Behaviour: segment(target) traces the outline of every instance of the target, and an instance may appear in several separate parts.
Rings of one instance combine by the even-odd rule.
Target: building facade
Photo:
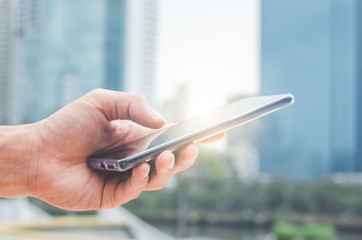
[[[159,4],[159,0],[129,0],[127,3],[127,9],[128,15],[127,19],[126,48],[125,77],[127,80],[125,83],[125,88],[127,91],[142,94],[149,101],[152,106],[155,102],[156,84],[156,62],[158,26]]]
[[[358,105],[357,100],[358,94],[355,90],[358,84],[357,74],[358,64],[356,60],[357,54],[357,36],[358,26],[356,19],[358,13],[355,9],[358,1],[348,1],[334,0],[330,2],[330,21],[331,25],[330,40],[331,45],[330,52],[330,116],[330,147],[331,155],[330,159],[332,163],[331,172],[350,172],[357,171],[357,167],[355,163],[357,148],[357,131],[358,122],[356,109]]]
[[[263,131],[260,138],[261,158],[261,171],[289,178],[302,180],[316,178],[334,172],[346,172],[357,171],[356,161],[358,149],[358,139],[361,135],[357,133],[359,121],[357,115],[361,106],[358,102],[358,71],[361,71],[357,60],[357,33],[361,27],[356,20],[361,13],[356,11],[357,0],[324,0],[318,1],[306,0],[294,2],[284,0],[263,0],[262,5],[261,64],[261,94],[273,94],[287,92],[293,93],[295,97],[295,104],[290,108],[262,120]]]
[[[362,171],[362,115],[362,67],[357,67],[356,71],[357,77],[356,75],[357,81],[357,86],[355,90],[358,98],[356,107],[355,108],[357,112],[357,132],[358,136],[357,145],[356,147],[358,152],[357,153],[356,163],[357,169],[358,171]],[[357,31],[357,55],[356,59],[357,63],[357,66],[360,66],[362,62],[362,2],[357,0],[356,5],[356,13]]]
[[[13,54],[11,42],[11,27],[12,23],[11,8],[12,8],[10,0],[0,0],[0,125],[9,124],[10,102],[11,94],[10,96],[11,73],[12,54]]]
[[[95,88],[104,88],[114,90],[129,91],[129,81],[144,81],[144,79],[136,78],[127,78],[129,69],[139,72],[149,71],[148,66],[133,64],[131,61],[140,47],[147,47],[151,50],[155,48],[155,43],[151,42],[144,46],[145,39],[140,39],[138,44],[134,47],[136,51],[128,50],[130,44],[128,35],[134,24],[130,19],[148,17],[147,13],[157,14],[153,9],[147,9],[134,17],[134,12],[138,13],[132,6],[132,1],[122,0],[108,0],[104,1],[88,0],[65,1],[61,0],[48,1],[42,0],[18,0],[16,10],[17,19],[15,41],[16,50],[14,70],[14,77],[12,123],[17,124],[37,121],[46,117],[58,109]],[[149,29],[140,29],[140,38],[145,36],[155,39],[155,31],[146,31]],[[140,62],[149,59],[154,58],[141,54]],[[152,80],[145,84],[154,85],[154,78],[147,78]],[[137,86],[143,84],[133,83]]]

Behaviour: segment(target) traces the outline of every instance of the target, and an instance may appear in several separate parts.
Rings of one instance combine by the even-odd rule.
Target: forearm
[[[26,196],[30,194],[29,190],[30,188],[29,184],[34,176],[33,159],[36,158],[38,146],[37,124],[28,124],[30,125],[8,126],[0,126],[0,197],[15,197]]]

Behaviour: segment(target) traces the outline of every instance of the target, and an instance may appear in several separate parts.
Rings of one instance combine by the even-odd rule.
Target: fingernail
[[[174,163],[175,163],[173,159],[168,168],[170,170],[174,167]]]
[[[144,173],[143,178],[145,179],[149,176],[150,168],[150,167],[147,163],[147,172]]]
[[[145,179],[148,177],[149,173],[149,171],[147,171],[143,176],[144,180]]]
[[[164,117],[161,115],[156,111],[152,108],[150,106],[149,110],[150,114],[155,118],[157,119],[161,119],[165,121]]]

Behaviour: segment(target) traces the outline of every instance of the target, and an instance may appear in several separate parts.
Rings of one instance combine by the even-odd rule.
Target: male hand
[[[38,150],[32,156],[28,174],[28,190],[30,195],[43,200],[57,207],[70,210],[87,210],[116,207],[138,197],[142,191],[158,190],[162,188],[173,174],[188,168],[194,163],[198,150],[196,146],[191,145],[179,151],[176,158],[172,152],[164,151],[157,158],[152,169],[148,163],[144,163],[124,173],[95,171],[89,168],[86,162],[87,158],[95,153],[99,154],[124,143],[129,142],[150,132],[150,128],[161,128],[165,123],[164,119],[153,110],[142,96],[134,94],[104,90],[95,90],[63,108],[46,119],[36,124],[37,133],[39,137],[34,138],[34,144]]]

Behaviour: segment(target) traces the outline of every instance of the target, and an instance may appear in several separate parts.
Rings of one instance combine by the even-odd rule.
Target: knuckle
[[[130,193],[131,195],[136,194],[140,194],[144,188],[147,183],[147,181],[140,182],[136,181],[131,181],[130,184]]]
[[[132,194],[138,190],[136,189],[139,189],[140,188],[138,184],[135,184],[132,180],[130,183],[130,190],[131,188],[130,194]]]
[[[135,100],[140,101],[146,101],[147,102],[146,98],[141,94],[135,93],[134,92],[133,96]]]
[[[134,192],[128,197],[131,197],[129,198],[133,200],[134,199],[140,198],[139,197],[141,194],[141,192]]]
[[[95,89],[90,92],[90,94],[95,95],[97,95],[104,94],[107,90],[99,88]]]
[[[190,165],[194,164],[195,160],[195,158],[185,158],[187,159],[183,159],[182,164],[182,165],[186,166],[190,166]]]
[[[179,166],[183,169],[185,169],[189,168],[194,165],[195,161],[195,159],[190,159],[192,160],[189,160],[185,162],[184,162]]]
[[[189,167],[193,166],[195,164],[196,158],[193,158],[188,164]]]

